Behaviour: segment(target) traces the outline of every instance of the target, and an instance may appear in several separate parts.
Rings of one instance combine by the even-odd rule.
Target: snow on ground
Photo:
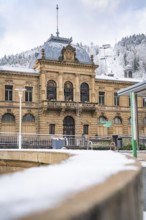
[[[73,194],[84,189],[103,182],[110,176],[119,172],[123,170],[128,170],[137,169],[134,165],[134,159],[127,159],[124,155],[111,151],[73,151],[57,150],[57,152],[65,152],[70,153],[75,155],[66,160],[59,164],[27,169],[23,171],[11,174],[1,175],[0,178],[0,214],[1,218],[6,220],[15,219],[24,215],[41,210],[44,210],[55,205],[60,202],[68,196]]]
[[[146,167],[146,161],[140,161],[140,162],[142,166],[142,167]]]

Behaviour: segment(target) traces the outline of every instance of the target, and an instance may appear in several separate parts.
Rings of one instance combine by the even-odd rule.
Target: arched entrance
[[[75,124],[74,119],[70,116],[66,116],[63,121],[63,134],[66,135],[74,135],[75,133]]]

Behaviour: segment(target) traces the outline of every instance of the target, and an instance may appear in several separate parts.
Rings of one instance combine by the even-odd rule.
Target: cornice
[[[86,68],[93,68],[95,69],[99,66],[92,63],[90,64],[83,63],[69,62],[62,61],[50,60],[42,59],[38,59],[37,63],[36,64],[38,63],[43,64],[60,65],[59,66],[61,65],[62,67],[62,65],[67,66],[75,67]]]
[[[111,80],[107,79],[109,80],[105,79],[99,79],[95,78],[95,83],[99,83],[98,82],[102,83],[106,83],[109,84],[107,83],[112,84],[123,84],[126,85],[124,84],[130,85],[128,84],[132,85],[137,83],[135,82],[125,81],[119,80],[121,79],[117,80]]]
[[[15,71],[14,73],[14,71],[10,71],[0,70],[0,74],[7,75],[5,74],[10,75],[18,75],[24,77],[22,76],[27,76],[27,77],[29,76],[33,77],[37,77],[38,78],[40,74],[41,73],[31,73],[23,72],[19,72]]]

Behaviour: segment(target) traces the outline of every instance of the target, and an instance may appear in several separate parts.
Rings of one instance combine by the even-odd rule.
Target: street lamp
[[[18,91],[19,99],[20,97],[19,111],[19,149],[21,149],[21,143],[22,145],[21,139],[21,135],[22,121],[22,102],[23,92],[27,89],[23,88],[18,88],[14,90]]]

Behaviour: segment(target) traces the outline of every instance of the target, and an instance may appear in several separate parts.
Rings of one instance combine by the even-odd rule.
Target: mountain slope
[[[123,77],[124,75],[124,69],[128,66],[126,65],[130,66],[133,71],[133,77],[136,78],[145,78],[146,76],[146,37],[143,33],[138,35],[133,35],[128,37],[122,38],[122,40],[117,43],[113,48],[108,44],[103,45],[100,47],[96,45],[91,44],[90,46],[86,45],[82,45],[82,43],[78,43],[77,45],[83,47],[89,54],[94,56],[94,62],[99,65],[99,67],[96,72],[98,76],[102,74],[107,75],[112,75],[116,77]],[[7,56],[5,56],[1,59],[0,60],[0,65],[3,66],[16,66],[31,67],[31,62],[34,58],[35,54],[39,52],[43,47],[44,46],[40,46],[35,48],[19,54]]]

